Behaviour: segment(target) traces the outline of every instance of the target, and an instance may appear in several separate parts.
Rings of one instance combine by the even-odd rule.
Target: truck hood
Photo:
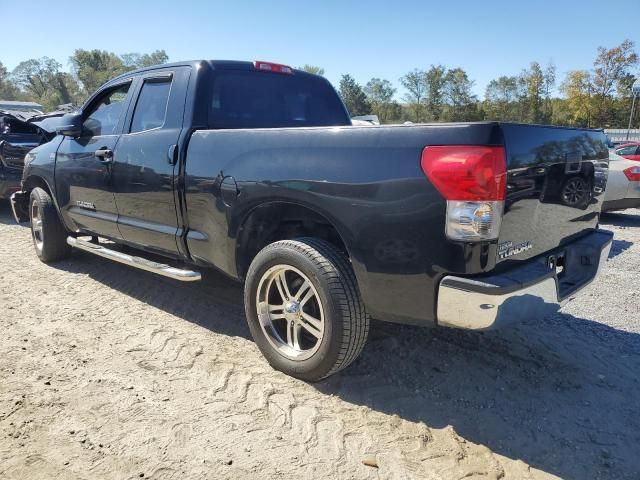
[[[36,126],[48,134],[55,134],[56,128],[60,124],[61,118],[64,114],[68,113],[67,109],[59,110],[43,114],[36,112],[31,112],[7,110],[0,110],[0,116],[9,117],[18,122],[31,124]]]

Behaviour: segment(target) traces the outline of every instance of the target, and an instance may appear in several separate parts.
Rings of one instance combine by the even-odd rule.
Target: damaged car
[[[59,122],[59,118],[66,113],[66,108],[49,113],[43,114],[41,112],[29,111],[0,110],[0,199],[8,199],[14,192],[19,190],[24,164],[25,155],[32,149],[51,140],[56,134],[55,129]]]

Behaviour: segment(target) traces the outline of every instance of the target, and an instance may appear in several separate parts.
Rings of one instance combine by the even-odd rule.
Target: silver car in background
[[[640,161],[626,159],[610,151],[609,158],[609,170],[604,202],[602,207],[602,211],[606,211],[619,210],[631,208],[640,208]]]

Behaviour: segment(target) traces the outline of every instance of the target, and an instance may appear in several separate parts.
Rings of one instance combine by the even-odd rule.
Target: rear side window
[[[304,75],[286,75],[274,73],[243,71],[222,71],[217,73],[213,85],[213,92],[210,113],[210,127],[220,129],[247,128],[263,128],[349,125],[350,121],[337,95],[329,83],[322,79]]]
[[[133,133],[153,129],[164,125],[167,107],[171,86],[171,78],[163,78],[161,79],[148,79],[144,81],[137,101],[133,116],[130,132]]]

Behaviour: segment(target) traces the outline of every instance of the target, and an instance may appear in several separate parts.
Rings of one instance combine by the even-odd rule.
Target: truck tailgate
[[[513,124],[501,124],[505,146],[507,167],[507,190],[504,214],[498,242],[497,261],[507,263],[518,262],[554,249],[596,228],[598,222],[608,170],[608,151],[604,134],[600,131]]]

